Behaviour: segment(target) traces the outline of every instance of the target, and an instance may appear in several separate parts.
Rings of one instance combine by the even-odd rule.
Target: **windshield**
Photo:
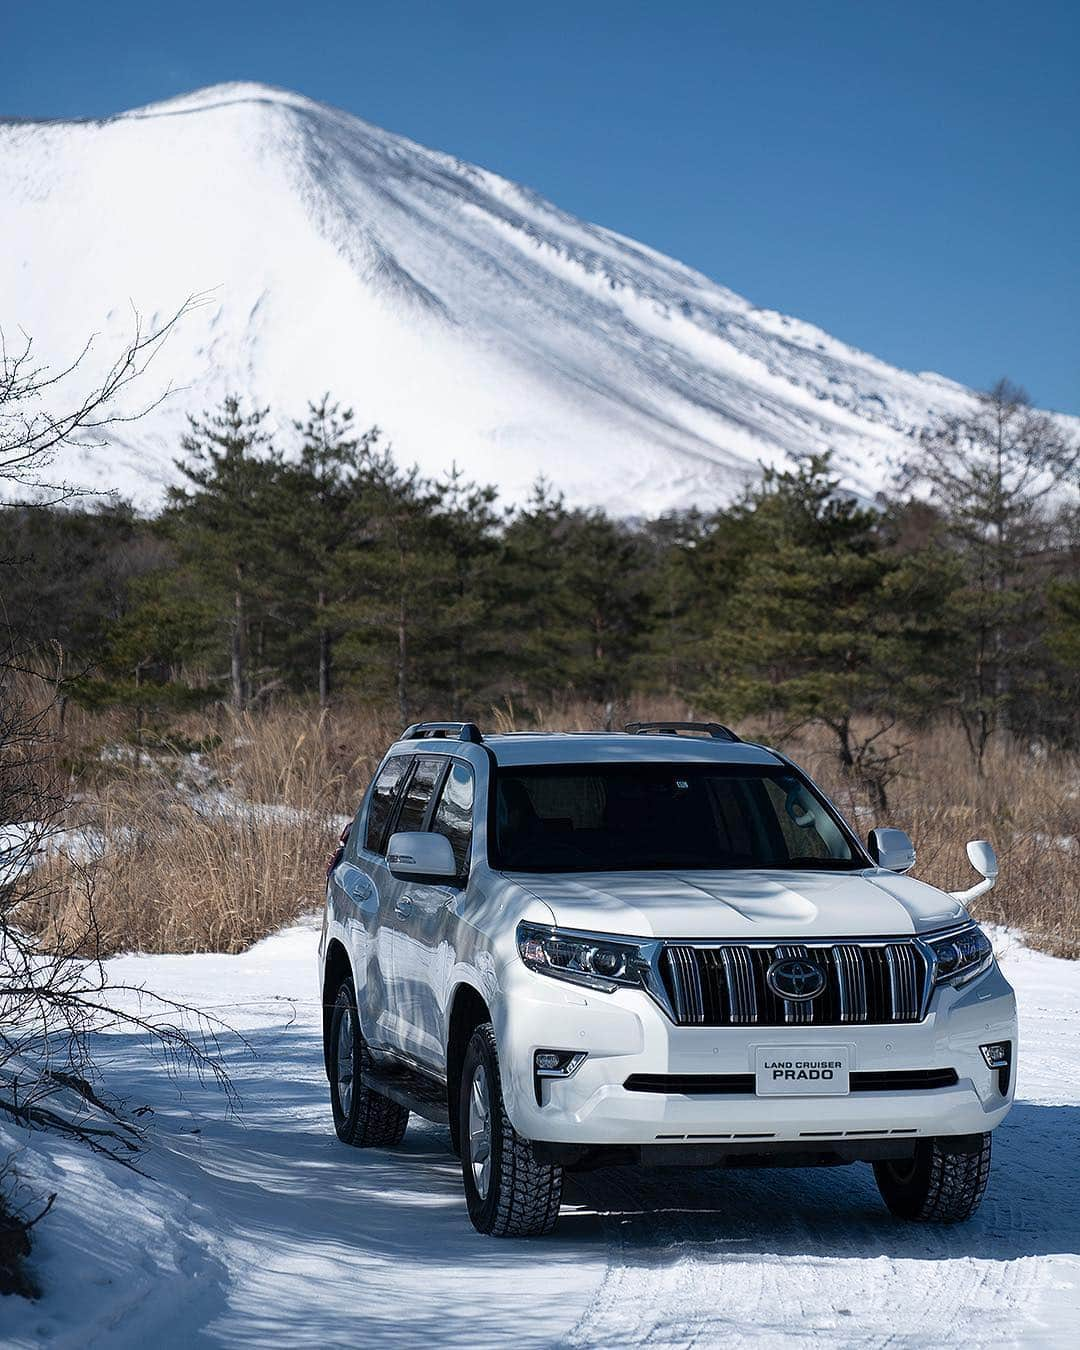
[[[807,782],[785,767],[641,763],[523,766],[500,769],[497,773],[491,865],[505,870],[534,872],[786,868],[835,871],[865,867],[837,816]]]

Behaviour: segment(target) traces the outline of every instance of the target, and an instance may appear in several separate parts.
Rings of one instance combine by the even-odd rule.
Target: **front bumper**
[[[501,995],[494,1010],[505,1104],[516,1130],[528,1139],[578,1145],[753,1144],[766,1152],[771,1145],[860,1139],[977,1134],[995,1129],[1011,1106],[1015,1080],[1017,1029],[1014,993],[996,965],[963,989],[943,987],[934,992],[927,1017],[918,1024],[715,1028],[675,1026],[644,991],[622,989],[611,995],[574,987],[512,963],[501,971]],[[847,1046],[852,1072],[953,1069],[957,1083],[940,1088],[855,1092],[845,1096],[637,1092],[623,1086],[631,1075],[717,1075],[753,1073],[758,1047],[812,1046],[818,1052]],[[535,1080],[534,1053],[541,1049],[585,1051],[587,1056],[570,1078]],[[997,1070],[986,1065],[979,1046],[1004,1039],[1013,1043],[1008,1089],[1002,1093]]]

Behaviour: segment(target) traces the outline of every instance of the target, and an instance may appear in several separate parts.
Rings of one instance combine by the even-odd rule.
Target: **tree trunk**
[[[332,645],[331,636],[324,623],[320,622],[318,637],[318,684],[319,702],[321,709],[328,706],[331,689],[331,667]],[[320,590],[317,597],[317,606],[320,613],[325,609],[326,599],[324,591]]]
[[[849,775],[855,766],[855,760],[851,744],[851,727],[849,718],[842,718],[830,724],[837,738],[838,746],[837,754],[843,772],[845,776]]]
[[[397,665],[397,688],[400,719],[403,727],[408,724],[407,669],[407,616],[405,600],[403,594],[399,601],[398,625],[397,632],[398,642]]]
[[[233,707],[238,711],[242,710],[245,704],[244,614],[243,597],[238,589],[234,595],[234,610],[231,635],[231,691]]]

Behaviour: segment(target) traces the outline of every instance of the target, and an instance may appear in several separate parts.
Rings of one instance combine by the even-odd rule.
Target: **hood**
[[[559,927],[637,937],[690,939],[779,938],[811,939],[905,935],[937,928],[965,917],[963,906],[941,891],[916,880],[877,868],[855,873],[775,872],[621,872],[578,874],[507,874],[511,880],[549,906]]]

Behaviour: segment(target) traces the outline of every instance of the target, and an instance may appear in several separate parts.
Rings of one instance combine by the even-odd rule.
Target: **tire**
[[[344,1143],[357,1147],[393,1146],[400,1143],[405,1134],[410,1114],[408,1110],[364,1085],[364,1078],[372,1063],[371,1053],[361,1035],[353,982],[347,978],[338,989],[331,1015],[328,1059],[331,1103],[336,1133]]]
[[[562,1187],[562,1168],[535,1162],[529,1141],[518,1134],[507,1116],[502,1095],[496,1041],[492,1025],[484,1022],[475,1029],[466,1051],[462,1071],[459,1110],[459,1130],[463,1178],[470,1221],[480,1233],[501,1237],[539,1236],[551,1232],[558,1219]]]
[[[916,1145],[914,1157],[910,1162],[879,1161],[874,1164],[875,1177],[881,1195],[891,1212],[899,1218],[925,1222],[952,1223],[966,1221],[977,1211],[987,1187],[991,1162],[991,1134],[984,1134],[953,1139],[945,1137],[920,1140]]]

